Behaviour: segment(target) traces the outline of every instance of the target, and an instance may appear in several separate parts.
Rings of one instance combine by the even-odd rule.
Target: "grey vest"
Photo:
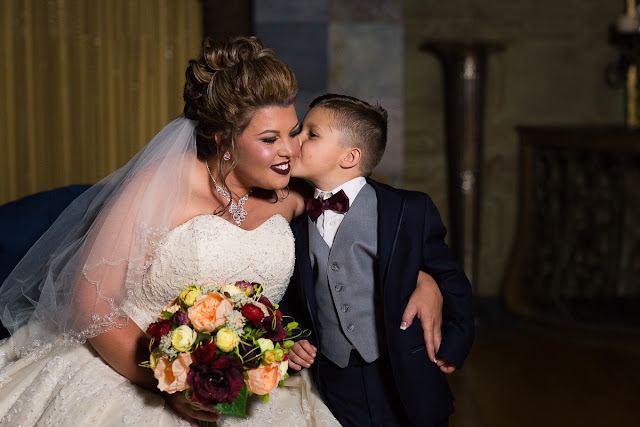
[[[337,365],[343,368],[347,366],[352,346],[358,351],[364,360],[371,362],[379,357],[378,339],[376,329],[375,297],[377,258],[377,200],[375,190],[367,183],[360,191],[350,207],[339,228],[330,249],[318,231],[314,222],[308,221],[309,249],[314,279],[320,326],[318,333],[322,343],[322,353]]]

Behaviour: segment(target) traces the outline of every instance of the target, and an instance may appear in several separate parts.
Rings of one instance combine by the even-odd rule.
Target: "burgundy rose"
[[[146,332],[154,338],[154,339],[159,340],[163,336],[167,334],[170,330],[172,323],[170,320],[162,320],[153,323],[149,325]]]
[[[252,304],[247,304],[242,307],[242,314],[252,323],[256,324],[260,324],[264,316],[262,310],[258,307]]]
[[[266,332],[262,337],[267,338],[275,342],[283,341],[286,337],[286,330],[280,321],[276,320],[274,322],[274,316],[273,315],[264,318],[261,324],[262,328]]]
[[[236,397],[244,385],[243,370],[240,360],[236,357],[224,355],[216,355],[211,360],[201,363],[191,363],[187,379],[187,382],[191,388],[194,399],[199,403],[210,408],[221,402],[232,402]]]
[[[173,319],[173,324],[177,326],[187,325],[189,322],[187,311],[179,310],[175,312],[172,321]]]
[[[243,361],[244,366],[249,369],[256,368],[260,365],[261,361],[261,350],[259,346],[254,345],[250,343],[241,342],[238,347],[239,353]]]
[[[266,332],[264,337],[276,342],[283,340],[286,336],[286,331],[282,324],[282,313],[272,305],[268,298],[264,297],[259,298],[259,302],[266,306],[270,315],[264,318],[261,323],[262,329]]]
[[[259,302],[263,304],[267,309],[268,311],[272,316],[275,312],[278,321],[282,320],[282,314],[279,309],[276,309],[267,297],[262,296],[261,298],[260,296]]]
[[[209,360],[213,358],[215,354],[216,345],[214,341],[211,341],[210,343],[199,346],[196,350],[193,351],[192,356],[195,362],[201,363]]]
[[[259,300],[259,302],[266,306],[270,313],[274,311],[275,309],[275,308],[267,297],[263,296],[261,296]]]
[[[286,330],[282,324],[282,315],[279,310],[275,310],[275,313],[271,315],[264,318],[261,323],[261,326],[265,333],[264,337],[270,339],[275,342],[281,341],[286,338]]]

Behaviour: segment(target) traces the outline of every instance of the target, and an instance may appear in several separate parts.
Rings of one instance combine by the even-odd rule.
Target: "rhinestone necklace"
[[[230,205],[229,211],[237,225],[240,226],[241,222],[244,221],[247,214],[247,212],[243,207],[245,203],[248,199],[251,193],[251,191],[244,196],[245,197],[240,198],[237,204],[233,201],[230,194],[218,185],[211,172],[207,162],[205,162],[208,172],[216,188],[217,193],[221,194],[221,195]]]

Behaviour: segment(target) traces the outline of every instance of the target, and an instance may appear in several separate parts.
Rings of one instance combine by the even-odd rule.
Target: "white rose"
[[[279,378],[282,379],[287,372],[288,368],[288,361],[284,361],[279,364]]]

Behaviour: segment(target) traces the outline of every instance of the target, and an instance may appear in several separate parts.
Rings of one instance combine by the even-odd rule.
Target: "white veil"
[[[167,232],[178,224],[184,212],[191,190],[191,175],[197,158],[194,128],[197,122],[181,117],[171,122],[123,167],[93,186],[71,203],[50,228],[27,253],[0,288],[0,319],[11,333],[16,355],[23,355],[54,340],[69,343],[82,342],[114,327],[123,327],[128,323],[128,317],[122,308],[128,298],[134,298],[140,290],[143,275],[158,246]]]

